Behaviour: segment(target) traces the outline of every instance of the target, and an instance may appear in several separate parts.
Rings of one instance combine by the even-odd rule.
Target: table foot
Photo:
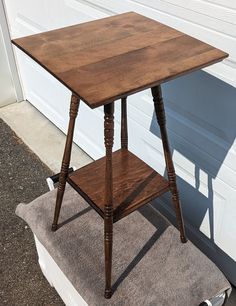
[[[58,228],[58,225],[56,224],[52,224],[51,229],[54,233]]]
[[[185,236],[180,236],[181,242],[183,243],[187,243],[188,240],[187,239]]]
[[[110,290],[106,289],[104,295],[104,296],[106,299],[110,299],[112,296],[112,290]]]

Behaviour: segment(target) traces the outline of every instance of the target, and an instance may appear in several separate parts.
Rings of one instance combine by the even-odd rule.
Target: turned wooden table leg
[[[172,195],[172,199],[174,206],[176,214],[177,222],[180,233],[181,242],[185,243],[187,240],[185,234],[185,232],[183,220],[179,195],[176,182],[176,176],[169,145],[167,132],[166,127],[166,123],[165,112],[162,95],[161,87],[160,85],[154,87],[151,89],[154,103],[156,116],[160,129],[162,140],[168,176],[170,186],[170,190]]]
[[[128,147],[128,139],[127,122],[127,97],[121,99],[121,148],[123,149],[127,149]]]
[[[112,152],[114,133],[114,116],[113,118],[114,110],[114,102],[104,106],[104,136],[106,151],[106,159],[105,182],[105,199],[104,224],[104,237],[105,259],[105,298],[111,298],[112,294],[111,283],[112,261],[112,254],[113,232],[113,192],[112,169]]]
[[[52,226],[52,231],[56,231],[58,227],[58,221],[62,202],[64,194],[70,161],[73,138],[74,131],[75,121],[77,115],[79,104],[80,101],[78,97],[73,94],[72,94],[71,98],[70,113],[70,117],[67,136],[66,141],[63,158],[61,166],[61,171],[59,177],[59,183],[57,193],[56,203],[54,215],[54,218]]]

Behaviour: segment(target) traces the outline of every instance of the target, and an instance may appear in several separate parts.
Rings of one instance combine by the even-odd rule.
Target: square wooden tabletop
[[[163,24],[133,12],[123,14],[64,28],[13,40],[14,44],[27,54],[78,96],[92,108],[100,106],[125,96],[162,83],[169,80],[220,61],[227,57],[226,53]]]

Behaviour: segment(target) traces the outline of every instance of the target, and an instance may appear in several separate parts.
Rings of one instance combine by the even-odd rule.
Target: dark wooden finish
[[[98,107],[130,94],[149,88],[176,77],[207,66],[222,60],[229,55],[211,46],[158,22],[133,12],[129,12],[99,20],[47,32],[13,40],[13,43],[35,60],[78,96],[92,108]]]
[[[69,164],[70,162],[71,152],[73,137],[75,121],[77,115],[79,104],[79,98],[73,94],[72,95],[71,100],[70,111],[69,115],[70,115],[69,125],[68,126],[68,130],[65,147],[63,158],[61,166],[61,171],[59,177],[59,183],[57,193],[56,205],[55,209],[54,218],[52,226],[52,230],[55,231],[57,230],[59,216],[62,202],[64,194],[66,181],[68,174]]]
[[[127,97],[121,99],[121,148],[124,149],[128,149],[128,138],[127,121]]]
[[[121,149],[114,152],[112,156],[113,174],[113,221],[115,222],[124,217],[138,208],[155,198],[170,190],[169,187],[169,182],[154,170],[133,154],[127,150]],[[68,176],[68,181],[90,204],[104,219],[104,208],[106,203],[105,198],[105,180],[106,158],[104,157],[75,171]]]
[[[112,294],[111,284],[112,258],[113,223],[119,220],[143,205],[166,192],[171,191],[182,243],[186,241],[180,202],[176,182],[176,177],[167,135],[165,123],[165,115],[160,84],[169,80],[220,61],[227,57],[226,53],[163,24],[133,12],[130,12],[94,21],[13,40],[13,43],[37,62],[62,83],[72,91],[69,125],[59,180],[54,218],[51,230],[56,230],[58,226],[58,220],[64,193],[66,181],[70,183],[104,219],[105,277],[106,281],[105,292],[105,297],[110,298]],[[160,127],[168,176],[168,181],[128,150],[127,111],[127,96],[134,93],[151,87],[157,119]],[[79,97],[92,108],[104,105],[104,136],[106,151],[106,156],[72,173],[68,174],[75,122],[79,105]],[[121,98],[121,149],[112,153],[114,130],[114,101]]]
[[[176,176],[174,167],[172,159],[171,152],[168,140],[167,132],[166,127],[166,122],[164,106],[161,89],[161,86],[156,86],[151,89],[155,108],[155,111],[161,134],[164,153],[166,163],[166,167],[170,186],[170,190],[172,194],[172,199],[174,206],[176,214],[177,222],[180,233],[180,238],[183,243],[187,242],[183,221],[180,201],[179,199],[179,195],[176,182]]]
[[[105,164],[105,189],[104,198],[105,202],[104,209],[104,238],[105,260],[105,295],[104,293],[105,298],[111,298],[112,294],[111,283],[112,259],[112,253],[113,231],[113,177],[112,156],[112,152],[114,133],[114,103],[104,105],[104,139],[106,151]]]

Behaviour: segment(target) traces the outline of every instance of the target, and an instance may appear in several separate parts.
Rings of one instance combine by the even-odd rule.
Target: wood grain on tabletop
[[[178,76],[212,64],[226,58],[227,54],[211,46],[156,21],[133,12],[129,12],[81,24],[13,40],[13,43],[30,56],[84,101],[92,108],[100,106],[133,93],[161,83]]]

